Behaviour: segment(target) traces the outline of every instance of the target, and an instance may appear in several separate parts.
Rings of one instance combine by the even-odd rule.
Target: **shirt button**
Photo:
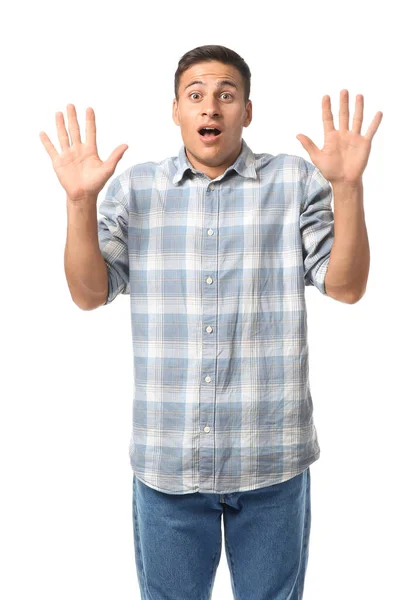
[[[214,234],[212,233],[214,233],[212,229],[210,229],[208,231],[208,235],[210,236]]]
[[[209,327],[206,327],[206,331],[209,333],[210,333],[214,330],[213,329],[211,326],[207,326]]]
[[[211,378],[210,376],[206,376],[205,379],[205,381],[209,383],[210,381],[211,383]]]
[[[210,428],[209,426],[205,426],[204,428],[204,432],[208,433],[209,431],[210,433]]]
[[[208,187],[209,191],[213,191],[215,189],[215,185],[213,184],[212,184]]]
[[[207,283],[210,284],[213,282],[213,279],[209,276],[206,280]]]

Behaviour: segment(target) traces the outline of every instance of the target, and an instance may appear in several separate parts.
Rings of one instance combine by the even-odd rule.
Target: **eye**
[[[225,94],[226,95],[230,97],[231,98],[232,98],[232,94],[228,92],[223,92],[221,95],[221,96]],[[200,96],[200,94],[196,92],[194,92],[190,94],[190,98],[195,95]]]

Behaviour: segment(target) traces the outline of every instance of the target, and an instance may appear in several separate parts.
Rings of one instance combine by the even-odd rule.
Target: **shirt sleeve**
[[[334,215],[331,208],[332,196],[332,189],[330,183],[323,176],[317,167],[305,160],[308,174],[306,182],[300,217],[300,223],[304,268],[304,282],[306,286],[314,285],[322,294],[326,294],[325,283],[325,278],[334,239]]]
[[[104,305],[111,303],[119,293],[130,294],[129,270],[128,237],[129,207],[129,179],[127,171],[112,180],[107,189],[106,195],[99,207],[99,213],[103,215],[98,221],[98,236],[99,246],[107,268],[108,278],[108,296]]]

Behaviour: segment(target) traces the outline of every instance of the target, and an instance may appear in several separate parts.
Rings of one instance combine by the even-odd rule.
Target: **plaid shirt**
[[[190,165],[182,145],[177,157],[134,165],[112,180],[99,207],[98,231],[99,245],[107,266],[109,291],[106,305],[120,293],[130,295],[131,319],[134,363],[133,427],[129,447],[130,462],[135,475],[149,487],[172,494],[199,492],[222,493],[250,490],[278,483],[296,476],[319,458],[320,450],[313,420],[313,403],[310,395],[305,285],[312,285],[326,295],[324,281],[334,237],[334,216],[331,209],[332,187],[313,164],[293,154],[254,154],[242,138],[241,151],[233,165],[213,180]]]

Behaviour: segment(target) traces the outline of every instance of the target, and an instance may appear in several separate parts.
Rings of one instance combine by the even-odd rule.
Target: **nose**
[[[211,118],[217,117],[220,113],[218,101],[214,96],[209,96],[211,97],[207,97],[205,103],[204,101],[204,106],[203,115],[208,115],[210,119]]]
[[[214,119],[219,117],[219,113],[216,108],[210,108],[212,109],[207,109],[202,113],[204,117],[206,114],[209,118],[210,119]]]

